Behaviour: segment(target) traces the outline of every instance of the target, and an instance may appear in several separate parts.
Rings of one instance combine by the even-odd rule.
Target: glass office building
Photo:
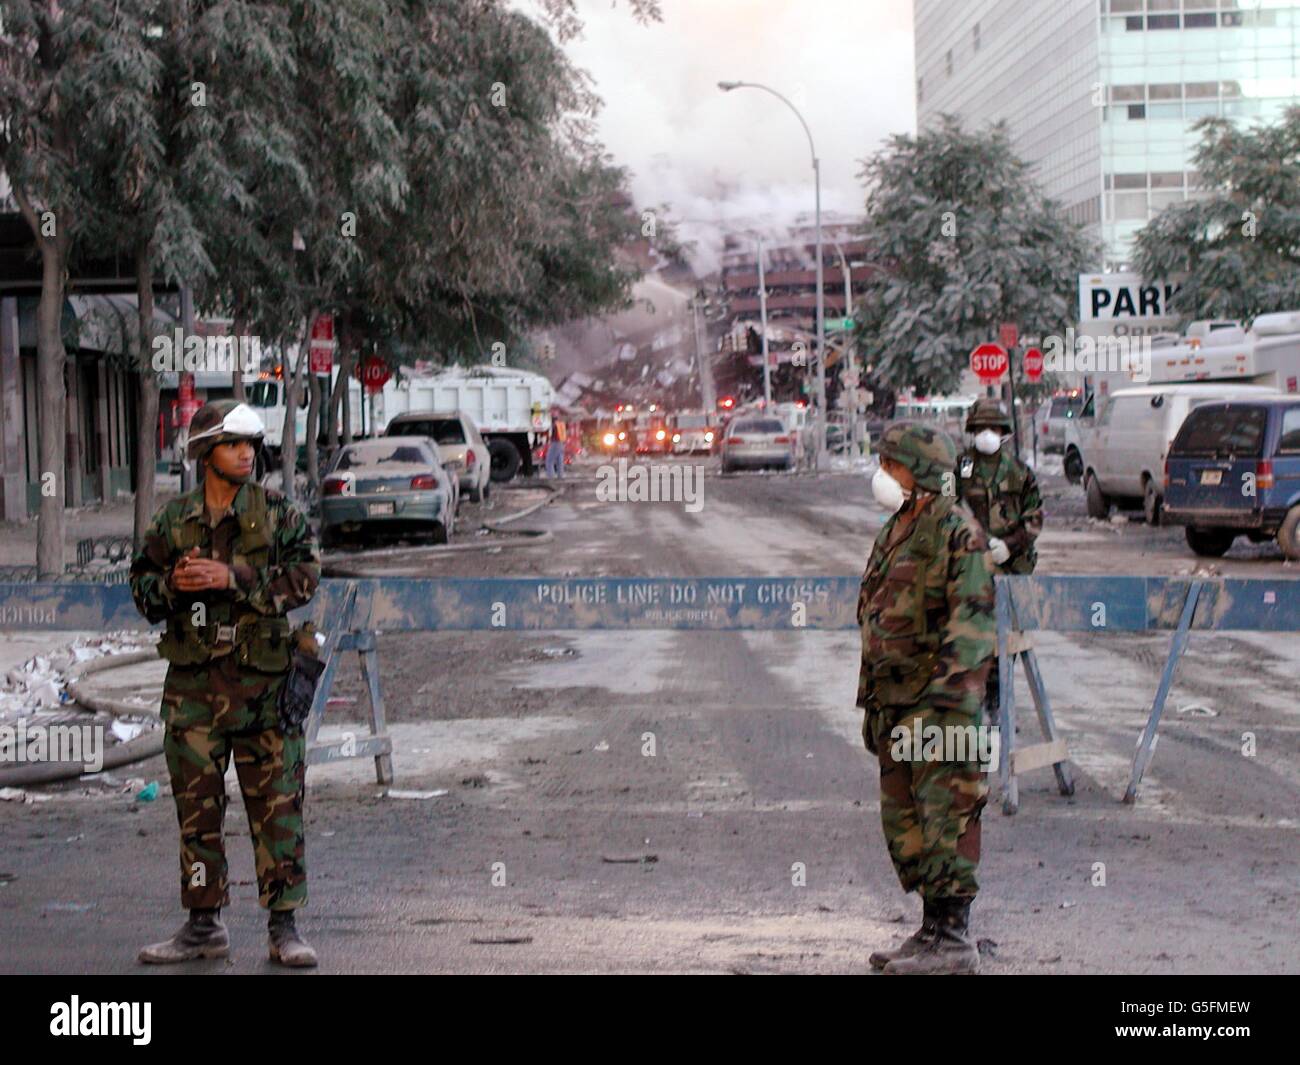
[[[1005,118],[1019,153],[1034,166],[1037,180],[1073,219],[1089,226],[1103,243],[1106,267],[1121,269],[1129,264],[1133,236],[1159,209],[1197,194],[1197,176],[1192,159],[1199,136],[1191,127],[1203,115],[1220,115],[1241,123],[1277,121],[1286,106],[1300,101],[1300,0],[914,0],[918,125],[924,129],[943,113],[959,114],[969,126]]]

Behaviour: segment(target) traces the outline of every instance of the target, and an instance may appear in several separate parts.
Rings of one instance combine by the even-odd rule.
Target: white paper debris
[[[429,791],[390,789],[383,793],[384,797],[396,799],[426,800],[444,796],[449,793],[447,789],[437,789]]]

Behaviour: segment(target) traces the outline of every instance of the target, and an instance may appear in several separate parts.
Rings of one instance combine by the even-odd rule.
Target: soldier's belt
[[[199,627],[195,630],[202,642],[212,647],[231,646],[246,642],[257,637],[287,639],[290,631],[288,619],[280,617],[269,618],[259,617],[250,617],[231,623],[214,623]]]

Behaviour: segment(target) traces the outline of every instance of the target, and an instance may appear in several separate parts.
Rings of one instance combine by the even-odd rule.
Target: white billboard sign
[[[1176,331],[1179,318],[1169,307],[1170,301],[1181,285],[1179,280],[1144,283],[1140,275],[1133,273],[1100,273],[1079,275],[1079,334],[1096,337],[1107,336],[1140,336]]]

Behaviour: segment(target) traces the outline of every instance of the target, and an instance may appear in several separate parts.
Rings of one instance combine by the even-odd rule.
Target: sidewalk
[[[133,536],[134,499],[121,499],[107,504],[93,504],[65,510],[65,562],[70,565],[76,562],[76,545],[79,540],[107,536]],[[38,522],[34,514],[27,522],[0,521],[0,566],[31,566],[35,565]],[[179,492],[179,476],[160,475],[156,480],[156,506],[160,507]]]

